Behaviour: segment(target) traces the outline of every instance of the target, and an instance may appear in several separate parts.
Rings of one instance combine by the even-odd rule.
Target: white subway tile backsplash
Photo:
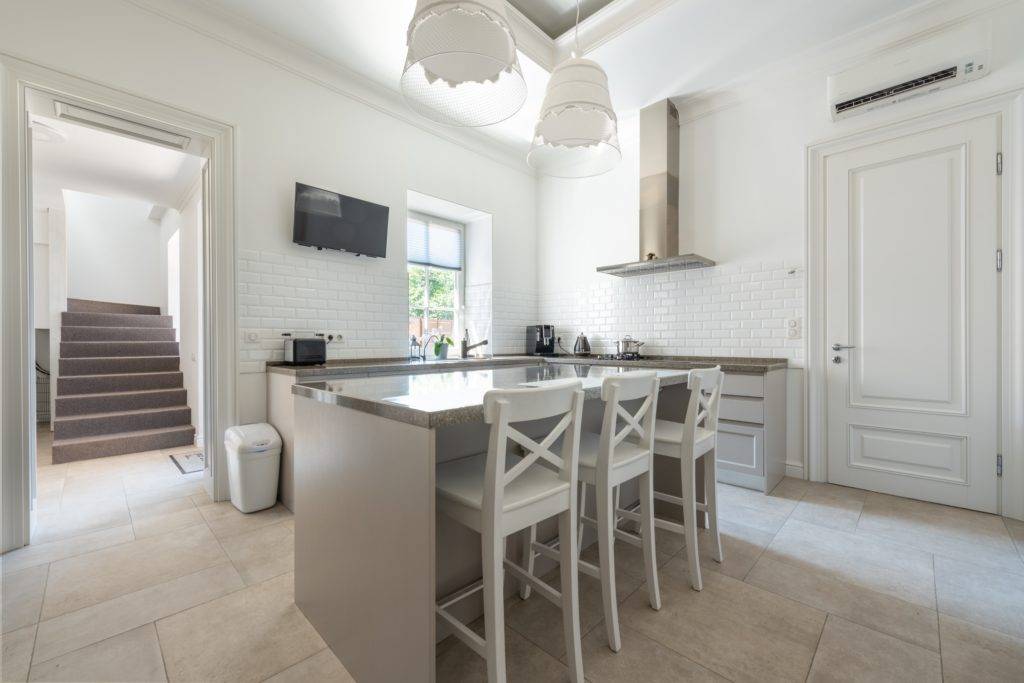
[[[608,277],[598,284],[569,290],[543,292],[538,299],[538,320],[553,324],[566,347],[581,332],[587,334],[595,353],[613,353],[615,340],[627,334],[645,342],[644,352],[654,355],[713,355],[785,357],[798,366],[804,361],[804,341],[787,339],[785,319],[804,317],[804,285],[801,265],[770,261],[720,265],[710,268],[661,273],[625,279]]]
[[[404,268],[375,263],[367,265],[314,257],[299,257],[265,251],[241,250],[238,261],[238,297],[240,336],[240,372],[264,372],[264,362],[283,360],[283,332],[309,336],[316,332],[342,335],[342,341],[328,344],[328,358],[371,357],[404,357],[408,351],[408,294],[407,275]],[[465,307],[466,323],[470,328],[472,341],[490,340],[485,353],[522,353],[524,327],[537,321],[537,292],[524,290],[493,291],[492,283],[467,287]],[[250,331],[257,333],[259,342],[246,342]]]

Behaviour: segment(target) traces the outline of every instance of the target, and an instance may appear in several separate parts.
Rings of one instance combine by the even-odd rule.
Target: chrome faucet
[[[428,346],[431,340],[439,339],[438,335],[432,333],[423,343],[421,349],[420,356],[421,360],[426,361],[426,357]]]
[[[469,343],[469,333],[467,328],[464,332],[464,336],[461,342],[461,358],[466,359],[468,356],[469,351],[477,347],[487,345],[488,341],[486,339],[471,345]]]

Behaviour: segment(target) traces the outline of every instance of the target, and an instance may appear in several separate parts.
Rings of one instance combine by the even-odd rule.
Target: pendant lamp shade
[[[518,60],[515,39],[507,20],[504,0],[418,0],[407,34],[408,53],[401,81],[402,92],[409,105],[421,115],[441,123],[472,127],[494,124],[509,118],[520,109],[526,99],[526,85]]]
[[[530,165],[543,174],[556,177],[577,178],[600,175],[615,167],[622,158],[617,135],[617,119],[611,103],[606,74],[596,62],[581,58],[570,58],[558,65],[551,75],[527,160]]]

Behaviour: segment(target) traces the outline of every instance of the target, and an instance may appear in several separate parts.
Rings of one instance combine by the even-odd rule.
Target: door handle
[[[838,343],[834,343],[831,347],[833,351],[838,351],[846,349],[853,349],[857,347],[851,345],[842,345]]]

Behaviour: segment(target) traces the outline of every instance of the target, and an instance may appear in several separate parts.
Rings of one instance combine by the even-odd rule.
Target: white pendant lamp
[[[418,0],[407,34],[408,53],[401,81],[402,92],[410,106],[421,115],[442,123],[472,127],[494,124],[509,118],[520,109],[526,99],[526,85],[518,61],[515,39],[506,17],[504,0]]]
[[[551,75],[527,160],[530,165],[543,174],[556,177],[579,178],[600,175],[614,168],[621,159],[617,130],[617,118],[611,103],[606,73],[596,62],[578,57],[579,2],[577,2],[576,50],[571,57],[557,66]]]

